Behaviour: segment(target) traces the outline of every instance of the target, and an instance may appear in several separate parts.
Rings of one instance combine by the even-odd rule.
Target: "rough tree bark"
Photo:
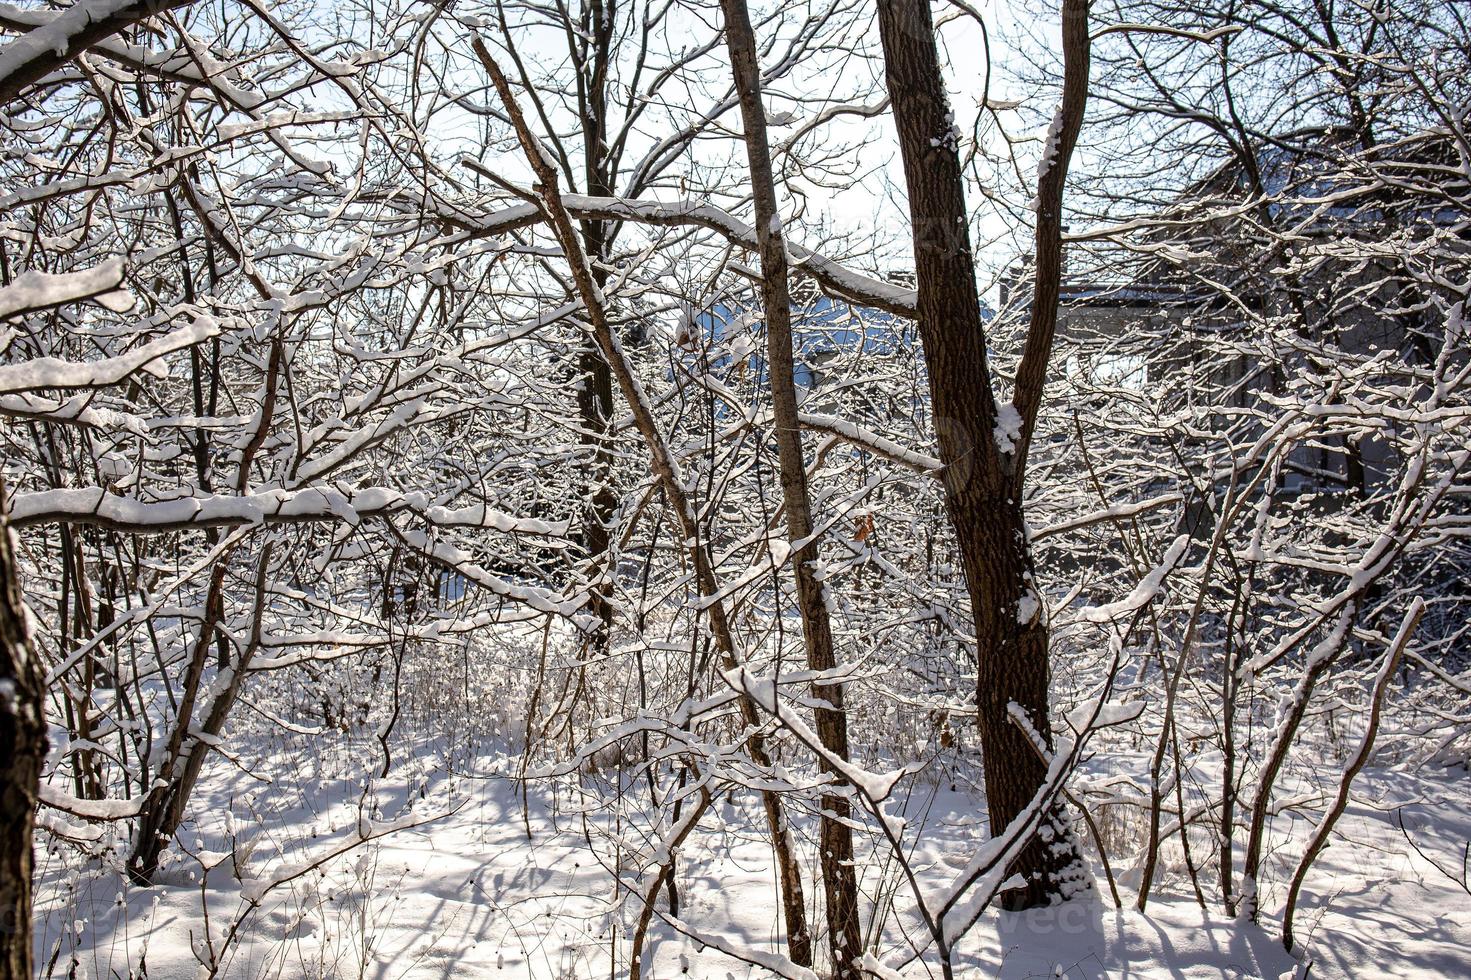
[[[887,83],[898,133],[909,199],[918,294],[918,322],[926,360],[949,515],[960,550],[977,630],[977,705],[990,823],[996,833],[1026,809],[1047,771],[1031,733],[1052,747],[1048,705],[1048,634],[1035,584],[1021,501],[1026,447],[1035,417],[1055,325],[1060,265],[1060,202],[1069,156],[1081,123],[1087,80],[1087,0],[1065,0],[1064,43],[1067,76],[1050,154],[1039,175],[1036,292],[1015,403],[1000,410],[992,387],[974,268],[954,121],[945,91],[928,0],[881,0],[878,7]],[[1002,906],[1018,910],[1059,900],[1089,885],[1067,815],[1059,803],[1010,870],[1025,877],[1026,886],[1002,893]]]
[[[740,103],[749,163],[762,275],[761,291],[765,322],[769,385],[772,396],[780,480],[808,666],[815,671],[830,671],[837,665],[824,587],[812,564],[819,552],[813,525],[795,383],[789,275],[772,170],[755,37],[745,0],[723,0],[727,43]],[[844,795],[826,794],[821,797],[819,853],[834,974],[841,979],[860,976],[856,963],[863,953],[858,911],[849,802]],[[832,705],[814,709],[817,732],[825,749],[846,761],[850,755],[842,684],[812,684],[812,698]],[[838,774],[824,761],[823,770],[841,784]]]
[[[609,553],[610,541],[609,525],[616,513],[619,499],[613,488],[613,458],[610,430],[613,407],[613,383],[611,369],[594,342],[589,339],[580,353],[578,369],[582,376],[577,399],[583,427],[582,441],[592,452],[593,461],[581,529],[582,541],[594,578],[592,594],[594,610],[602,629],[593,639],[598,654],[606,653],[611,637],[613,618],[610,578],[617,563]],[[600,0],[594,0],[581,8],[582,35],[589,51],[580,68],[578,83],[583,90],[579,99],[584,150],[585,184],[589,196],[613,196],[616,164],[609,154],[608,127],[608,92],[615,23],[613,6]],[[612,247],[613,229],[610,222],[588,218],[579,222],[585,248],[592,264],[592,273],[599,290],[607,284],[606,262]]]
[[[43,680],[39,665],[31,653],[18,573],[13,554],[9,523],[4,509],[5,491],[0,481],[0,979],[32,977],[31,896],[33,824],[41,770],[47,748],[43,703]]]

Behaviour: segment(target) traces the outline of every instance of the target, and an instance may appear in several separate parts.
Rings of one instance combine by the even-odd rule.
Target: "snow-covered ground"
[[[259,761],[213,772],[182,837],[193,856],[180,855],[151,890],[127,886],[118,872],[55,848],[40,857],[37,953],[43,976],[194,978],[211,936],[224,977],[437,977],[576,978],[626,975],[636,904],[626,886],[645,887],[646,840],[637,826],[615,826],[608,812],[578,810],[570,785],[534,784],[526,808],[514,782],[493,772],[510,767],[507,757],[419,748],[399,759],[389,777],[364,790],[363,744],[276,737]],[[1431,772],[1369,771],[1332,844],[1309,877],[1297,927],[1308,943],[1312,977],[1471,977],[1471,897],[1442,870],[1459,873],[1471,828],[1471,798],[1464,769]],[[1056,908],[1020,914],[987,913],[957,950],[957,977],[1291,977],[1298,965],[1280,946],[1275,918],[1258,927],[1199,908],[1181,875],[1171,875],[1143,914],[1133,910],[1126,855],[1113,855],[1125,909],[1115,908],[1101,876],[1094,896]],[[721,798],[680,853],[680,921],[720,950],[656,922],[652,936],[652,977],[744,978],[773,975],[733,954],[782,951],[769,850],[751,821],[755,806]],[[910,798],[909,813],[926,827],[915,861],[936,880],[964,863],[983,830],[977,803],[961,790],[922,784]],[[899,883],[893,865],[873,850],[860,857],[867,896],[894,893]],[[885,925],[885,961],[901,965],[906,901],[902,889]],[[384,833],[297,877],[282,879],[362,832]],[[1295,859],[1284,831],[1271,858],[1279,870]],[[911,962],[905,977],[939,976],[933,963]],[[391,832],[380,821],[414,817],[428,821]],[[262,904],[227,938],[252,895]],[[816,887],[815,868],[808,866],[809,905]],[[1268,892],[1264,905],[1277,910],[1282,896]]]

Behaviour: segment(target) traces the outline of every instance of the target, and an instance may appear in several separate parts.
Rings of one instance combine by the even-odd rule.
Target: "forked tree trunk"
[[[272,542],[266,542],[258,559],[255,586],[255,604],[249,638],[237,661],[220,672],[210,686],[212,697],[197,733],[179,742],[167,771],[171,777],[158,780],[156,794],[149,797],[139,817],[137,840],[128,868],[132,880],[139,885],[150,885],[157,872],[162,855],[186,815],[186,809],[206,762],[242,692],[253,659],[260,649],[264,613],[268,590],[267,575],[274,548]],[[202,658],[205,645],[202,640],[195,655]],[[222,566],[229,558],[221,557]]]
[[[232,544],[216,557],[207,589],[200,632],[187,670],[173,725],[153,777],[153,783],[140,808],[133,850],[127,861],[128,876],[139,886],[151,885],[162,857],[184,817],[206,755],[210,752],[209,738],[221,731],[239,692],[253,648],[248,648],[237,669],[219,693],[204,684],[210,644],[225,619],[225,576],[236,546]],[[278,388],[286,360],[283,342],[278,336],[272,341],[266,365],[263,399],[256,430],[242,452],[235,480],[235,492],[242,496],[248,492],[252,462],[266,440],[278,400]],[[202,729],[195,729],[195,708],[202,696],[213,697]],[[224,653],[216,680],[223,679],[228,666],[228,649],[221,647]],[[263,577],[258,583],[258,603],[266,586]],[[270,545],[262,552],[262,563],[269,562]],[[257,609],[257,627],[261,610]]]
[[[881,0],[878,7],[887,83],[900,143],[913,230],[919,328],[924,347],[948,511],[960,551],[976,627],[978,668],[977,705],[990,824],[996,834],[1026,809],[1045,778],[1046,767],[1026,725],[1050,748],[1048,635],[1036,589],[1021,502],[1025,447],[1041,390],[1029,397],[1019,381],[1016,404],[999,413],[991,382],[973,261],[957,140],[940,67],[928,0]],[[1061,184],[1082,114],[1075,57],[1071,62],[1056,155],[1039,180],[1038,282],[1027,346],[1019,378],[1044,376],[1056,316]],[[1088,883],[1066,813],[1058,803],[1010,870],[1025,877],[1025,887],[1002,893],[1001,904],[1015,910],[1063,899]],[[1082,94],[1086,94],[1086,0],[1066,0],[1064,16],[1066,43],[1076,45],[1082,27]]]
[[[831,671],[836,665],[833,637],[823,586],[812,564],[817,555],[796,393],[788,270],[770,157],[755,38],[745,0],[723,0],[728,48],[740,102],[750,169],[762,274],[761,290],[766,330],[769,384],[773,401],[775,439],[778,445],[780,481],[808,666],[815,671]],[[819,822],[819,860],[823,880],[829,943],[835,976],[846,979],[860,976],[855,964],[863,952],[858,910],[849,801],[844,795],[823,794]],[[849,755],[843,685],[813,683],[812,697],[832,706],[813,710],[818,734],[825,750],[846,761]],[[837,772],[824,760],[822,769],[840,783]]]
[[[193,782],[184,780],[180,762],[197,744],[191,731],[197,701],[205,687],[205,674],[212,637],[223,615],[224,580],[232,549],[228,549],[216,559],[207,591],[199,638],[195,643],[186,672],[175,719],[154,774],[153,784],[140,806],[133,848],[126,863],[131,881],[140,886],[151,885],[165,851],[184,816]]]
[[[11,544],[9,523],[4,514],[4,485],[0,481],[0,980],[17,980],[32,977],[31,893],[33,825],[41,770],[47,748],[43,702],[43,681],[41,671],[31,652],[18,575]]]

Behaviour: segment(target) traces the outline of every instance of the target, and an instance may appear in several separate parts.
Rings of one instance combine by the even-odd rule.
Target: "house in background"
[[[1448,138],[1431,137],[1355,154],[1338,144],[1342,134],[1323,131],[1259,150],[1253,176],[1239,164],[1222,168],[1186,193],[1202,220],[1151,233],[1132,249],[1064,281],[1057,342],[1068,372],[1081,372],[1100,388],[1121,387],[1147,394],[1169,409],[1219,409],[1218,422],[1281,392],[1299,364],[1320,365],[1340,355],[1363,361],[1388,349],[1410,364],[1430,365],[1444,337],[1444,313],[1456,297],[1427,295],[1424,275],[1407,268],[1417,248],[1435,237],[1438,252],[1471,259],[1471,193],[1452,165],[1455,151]],[[1399,460],[1388,442],[1373,438],[1351,441],[1328,435],[1297,447],[1286,461],[1286,492],[1370,491],[1398,468]],[[1023,306],[1029,297],[1030,279],[1025,263],[1016,264],[1002,282],[1002,308]]]
[[[856,306],[824,294],[814,281],[797,274],[792,281],[792,324],[794,343],[794,376],[805,410],[824,413],[835,409],[835,387],[842,385],[856,358],[905,356],[917,358],[920,348],[916,323],[878,309]],[[764,388],[767,380],[764,327],[757,290],[753,287],[747,292],[687,317],[676,333],[685,366],[691,370],[703,359],[708,359],[706,370],[730,370]],[[921,383],[908,393],[902,408],[911,418],[923,414],[929,398]],[[908,273],[891,273],[890,280],[907,284]],[[982,314],[987,321],[995,314],[987,307]]]

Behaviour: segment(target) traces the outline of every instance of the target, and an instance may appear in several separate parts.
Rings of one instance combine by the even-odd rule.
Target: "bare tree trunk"
[[[1392,642],[1370,692],[1369,709],[1365,729],[1358,748],[1345,769],[1332,803],[1315,828],[1291,881],[1283,913],[1283,945],[1289,953],[1295,952],[1293,921],[1301,888],[1312,865],[1327,846],[1335,825],[1347,807],[1352,782],[1368,762],[1373,751],[1383,709],[1384,698],[1404,650],[1412,637],[1426,608],[1424,600],[1418,597],[1413,600]]]
[[[156,874],[162,854],[181,822],[208,749],[194,730],[194,709],[202,689],[210,641],[224,620],[225,576],[236,546],[230,545],[216,558],[206,595],[199,636],[186,676],[177,716],[154,781],[139,813],[137,836],[127,866],[130,877],[136,884],[149,885]],[[243,495],[248,489],[252,462],[266,439],[278,399],[278,383],[283,369],[284,349],[279,336],[272,341],[266,367],[261,411],[256,430],[243,450],[236,478],[235,491]],[[223,728],[225,714],[215,715],[216,710],[227,712],[233,704],[248,661],[242,659],[239,673],[229,681],[226,691],[213,700],[204,731],[209,736]],[[228,648],[222,646],[221,674],[228,664]],[[269,560],[270,548],[263,550],[262,563]]]
[[[43,677],[30,649],[18,572],[12,550],[9,523],[4,513],[5,488],[0,481],[0,978],[20,980],[32,976],[31,896],[33,826],[40,774],[47,748],[43,700]]]
[[[723,668],[732,672],[741,666],[708,543],[701,535],[696,510],[681,477],[677,463],[649,407],[643,388],[631,369],[607,315],[602,289],[595,282],[590,263],[561,195],[556,172],[526,120],[505,75],[484,43],[476,38],[472,46],[495,85],[537,181],[535,189],[569,265],[593,335],[632,413],[635,425],[650,452],[652,465],[678,522],[704,603],[710,629]],[[781,884],[781,895],[790,958],[800,966],[812,966],[811,939],[806,920],[799,867],[794,855],[780,797],[773,790],[763,790],[761,796]],[[758,711],[750,696],[741,696],[737,702],[746,731],[746,750],[757,767],[770,768]]]
[[[197,733],[181,743],[173,756],[174,763],[169,769],[172,775],[157,797],[152,796],[140,817],[138,840],[129,865],[130,876],[140,884],[149,884],[157,871],[161,856],[182,821],[205,762],[237,701],[249,672],[251,661],[259,650],[268,591],[267,575],[274,544],[267,542],[259,555],[255,588],[255,604],[250,637],[236,664],[221,671],[211,688],[216,691]],[[206,644],[202,638],[195,656],[203,659]],[[229,557],[222,556],[220,568]],[[206,634],[213,629],[207,622]]]
[[[203,684],[211,639],[223,616],[223,597],[224,579],[233,548],[218,556],[212,570],[201,620],[201,632],[192,652],[176,717],[152,786],[140,809],[133,849],[127,861],[128,874],[134,883],[144,886],[150,885],[158,869],[161,857],[182,818],[192,786],[184,787],[178,764],[195,737],[190,733],[195,705]]]
[[[1022,721],[1050,748],[1048,634],[1040,608],[1021,505],[1021,483],[1028,432],[1035,415],[1055,323],[1060,251],[1060,189],[1082,113],[1077,76],[1086,95],[1087,55],[1086,0],[1067,0],[1063,8],[1068,77],[1055,157],[1040,176],[1038,235],[1038,284],[1027,348],[1019,379],[1036,377],[1035,399],[1019,384],[1017,404],[1000,413],[992,388],[970,242],[957,138],[947,101],[928,0],[881,0],[878,6],[887,82],[903,158],[913,232],[918,298],[918,323],[924,346],[948,509],[960,550],[976,626],[978,668],[977,702],[989,815],[993,832],[998,832],[1026,809],[1045,776],[1045,765]],[[1002,893],[1003,906],[1017,910],[1065,898],[1087,882],[1067,816],[1059,803],[1010,870],[1025,877],[1026,887]],[[1083,53],[1081,67],[1074,56],[1080,34]]]
[[[788,269],[772,171],[755,38],[745,0],[724,0],[727,44],[740,101],[749,163],[762,273],[761,288],[766,330],[769,383],[773,401],[775,438],[778,444],[781,486],[808,665],[814,671],[831,671],[836,664],[832,631],[823,586],[812,565],[820,549],[815,541],[794,377],[794,359]],[[859,977],[856,963],[863,951],[858,911],[849,800],[843,795],[822,795],[818,845],[835,977]],[[817,732],[825,749],[846,761],[849,754],[843,685],[812,684],[812,697],[831,706],[814,708]],[[825,760],[822,768],[839,783],[843,782]]]
[[[593,340],[589,339],[579,356],[578,369],[582,376],[577,399],[584,432],[581,440],[593,451],[593,466],[589,473],[590,486],[582,521],[582,543],[595,579],[591,592],[594,611],[602,626],[594,641],[598,654],[606,653],[611,637],[613,610],[609,600],[616,561],[609,553],[610,540],[609,523],[617,512],[618,497],[613,488],[613,458],[610,429],[613,407],[612,371]],[[585,90],[579,103],[582,114],[585,180],[588,195],[611,198],[614,192],[608,149],[608,84],[615,23],[614,8],[601,0],[594,0],[581,9],[581,27],[592,57],[585,59],[584,76],[578,80]],[[607,260],[612,243],[612,223],[595,219],[584,219],[580,224],[585,248],[591,261],[594,280],[600,289],[606,284],[607,272],[601,264]]]

